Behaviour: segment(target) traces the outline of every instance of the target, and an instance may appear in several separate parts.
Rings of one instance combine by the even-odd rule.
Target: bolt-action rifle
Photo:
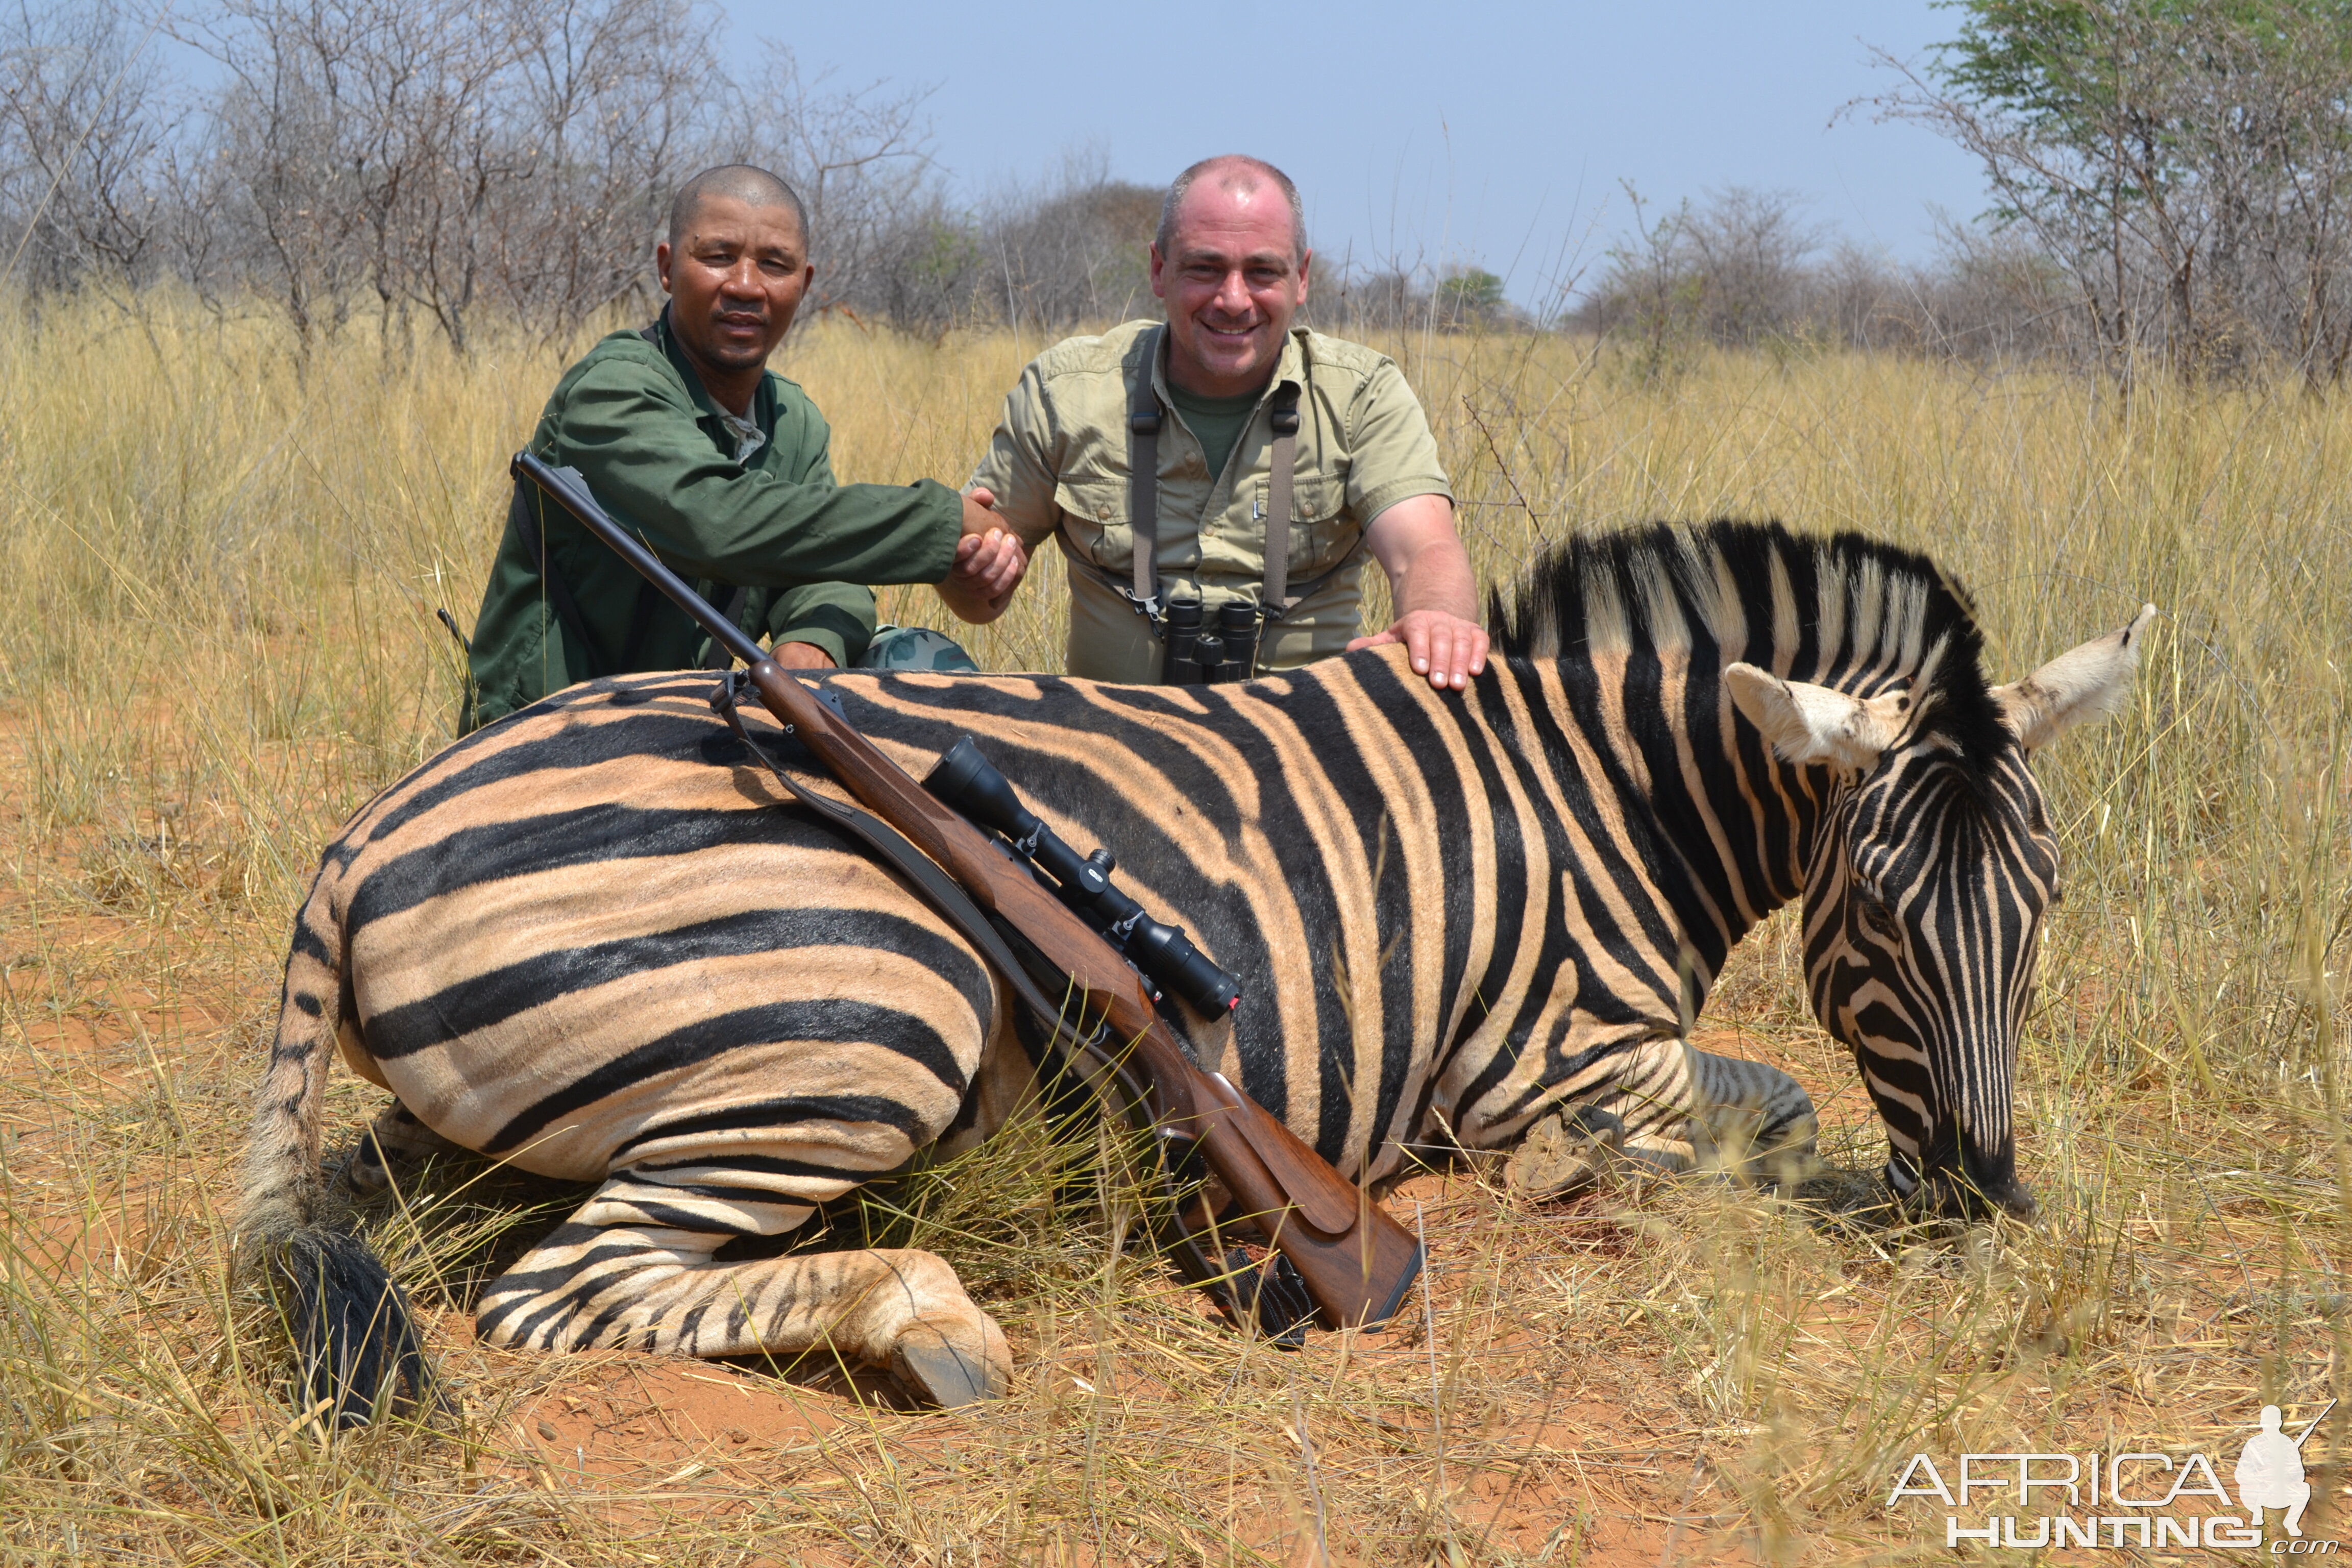
[[[1280,1122],[1220,1075],[1196,1067],[1154,1010],[1142,976],[1097,931],[982,831],[919,784],[784,669],[604,511],[578,474],[552,468],[525,450],[512,460],[517,479],[528,478],[704,627],[716,643],[748,666],[748,683],[769,711],[867,808],[950,876],[970,900],[1025,939],[1118,1041],[1131,1042],[1128,1062],[1142,1078],[1150,1115],[1161,1135],[1193,1145],[1252,1223],[1297,1269],[1326,1327],[1373,1327],[1391,1317],[1423,1265],[1422,1249],[1412,1235]]]

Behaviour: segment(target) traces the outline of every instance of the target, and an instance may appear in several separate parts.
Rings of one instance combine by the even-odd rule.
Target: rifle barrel
[[[747,666],[755,666],[769,656],[751,639],[658,559],[656,554],[607,513],[572,471],[556,469],[526,449],[516,454],[509,469],[518,478],[528,477],[584,527],[596,535],[703,627],[712,638]]]

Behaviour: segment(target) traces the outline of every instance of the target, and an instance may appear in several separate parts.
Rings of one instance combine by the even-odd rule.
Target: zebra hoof
[[[359,1197],[372,1197],[386,1191],[392,1183],[390,1170],[373,1138],[364,1138],[359,1149],[347,1160],[342,1171],[343,1182],[350,1191]]]
[[[1580,1106],[1543,1118],[1532,1126],[1505,1164],[1505,1186],[1515,1194],[1536,1200],[1569,1195],[1595,1184],[1619,1166],[1623,1158],[1623,1121],[1612,1113],[1593,1106]]]
[[[891,1347],[890,1370],[908,1390],[941,1408],[950,1409],[1003,1396],[1011,1388],[1011,1354],[1000,1330],[984,1314],[974,1312],[978,1324],[965,1319],[919,1319],[900,1332]]]
[[[426,1126],[395,1099],[372,1122],[341,1168],[341,1182],[352,1194],[363,1199],[382,1194],[392,1186],[395,1176],[404,1179],[429,1160],[462,1153],[460,1147]]]

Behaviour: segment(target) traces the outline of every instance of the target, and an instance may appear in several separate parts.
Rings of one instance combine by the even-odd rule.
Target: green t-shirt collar
[[[1201,445],[1213,482],[1220,478],[1259,408],[1284,384],[1302,387],[1305,364],[1304,329],[1292,329],[1266,381],[1253,392],[1228,397],[1207,397],[1181,389],[1165,373],[1171,338],[1164,324],[1158,328],[1150,366],[1154,390],[1164,406],[1172,405]]]

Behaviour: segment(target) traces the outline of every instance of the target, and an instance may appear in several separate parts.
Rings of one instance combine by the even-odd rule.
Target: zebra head
[[[1822,1026],[1851,1048],[1889,1137],[1886,1179],[1895,1193],[1946,1214],[1971,1216],[1991,1206],[2028,1218],[2037,1206],[2017,1174],[2012,1106],[2017,1040],[2032,992],[2039,921],[2057,892],[2058,848],[2030,762],[2032,753],[2077,724],[2106,715],[2127,699],[2151,605],[2125,627],[2076,647],[2012,685],[1984,689],[1990,744],[1962,745],[1937,714],[1926,680],[1865,697],[1733,663],[1725,672],[1735,703],[1787,763],[1827,769],[1831,783],[1804,884],[1808,990]]]

